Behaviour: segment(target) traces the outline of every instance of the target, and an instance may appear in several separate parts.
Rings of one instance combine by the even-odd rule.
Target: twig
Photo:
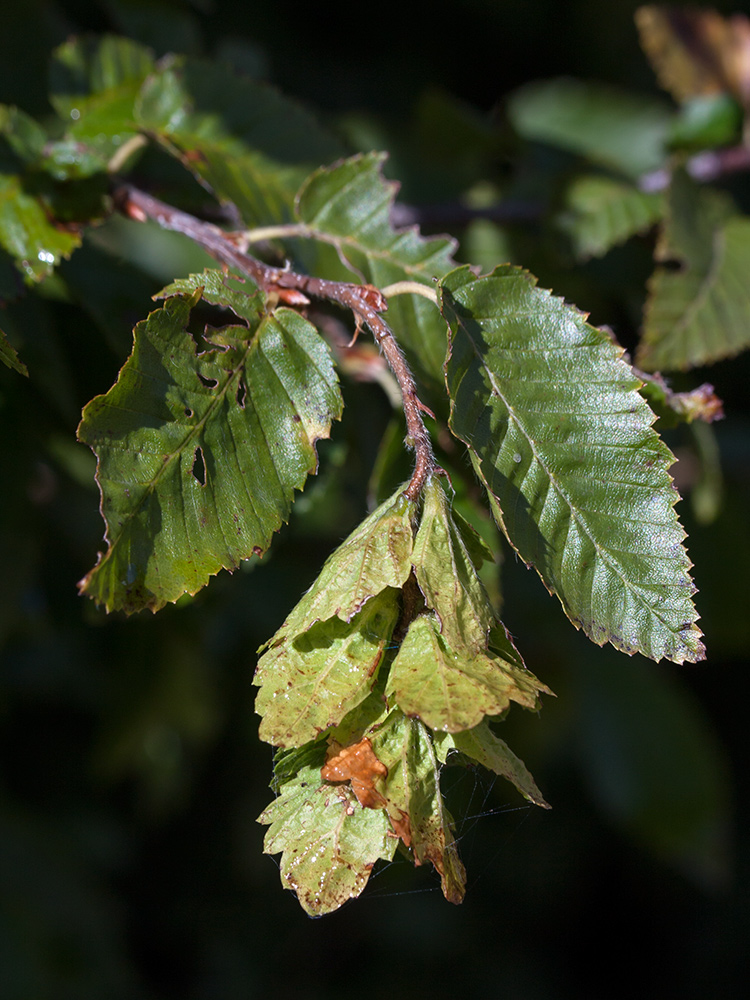
[[[689,158],[684,166],[687,172],[695,181],[708,182],[717,179],[722,176],[750,169],[750,148],[743,145],[721,149],[703,151]],[[667,188],[671,182],[672,172],[671,168],[662,168],[643,175],[639,178],[638,187],[645,192],[656,192]]]
[[[407,444],[415,451],[415,466],[413,474],[404,492],[410,500],[417,499],[427,479],[438,470],[429,436],[421,414],[430,412],[418,398],[417,387],[403,353],[390,328],[380,314],[387,310],[387,298],[373,285],[331,281],[271,266],[243,252],[233,244],[231,236],[217,227],[179,210],[130,185],[120,184],[113,190],[113,201],[120,212],[138,221],[154,220],[163,228],[186,235],[220,262],[251,278],[264,291],[290,289],[317,298],[334,302],[350,310],[357,321],[365,324],[371,331],[400,387],[408,433]]]

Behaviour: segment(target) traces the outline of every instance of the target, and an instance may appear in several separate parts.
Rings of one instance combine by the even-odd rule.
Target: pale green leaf
[[[366,699],[377,679],[378,667],[399,615],[398,592],[389,588],[368,601],[359,613],[348,623],[336,617],[318,622],[305,632],[271,647],[259,660],[254,682],[260,689],[256,702],[256,711],[262,718],[259,733],[261,739],[276,746],[298,746],[316,737],[323,731],[341,722],[345,715]]]
[[[233,202],[247,226],[291,220],[295,193],[311,169],[340,155],[340,147],[305,110],[266,84],[237,75],[226,66],[192,59],[176,59],[146,83],[137,106],[138,123],[153,135],[224,202]]]
[[[496,520],[524,560],[535,567],[550,591],[557,594],[569,618],[598,644],[609,642],[628,653],[641,652],[654,659],[698,660],[703,658],[684,536],[673,506],[678,498],[667,470],[675,459],[651,427],[655,416],[638,393],[640,383],[609,336],[587,324],[584,315],[535,285],[531,275],[508,265],[478,280],[468,268],[458,269],[441,282],[442,309],[451,326],[452,342],[446,369],[453,432],[469,446],[475,470],[485,486]]]
[[[28,371],[27,367],[20,359],[16,350],[10,343],[4,331],[0,329],[0,360],[8,367],[28,377]]]
[[[485,715],[495,716],[504,713],[512,701],[533,710],[538,706],[538,692],[548,690],[532,674],[491,650],[472,654],[465,650],[451,648],[440,633],[439,625],[433,616],[422,615],[412,622],[391,667],[386,690],[389,704],[396,704],[406,715],[418,717],[431,728],[455,733],[478,725]]]
[[[440,624],[440,630],[448,646],[469,654],[478,653],[486,648],[488,631],[495,622],[495,616],[462,537],[454,522],[443,490],[436,478],[431,478],[425,486],[423,493],[424,510],[414,544],[413,563],[417,580],[428,607],[436,611]]]
[[[430,861],[440,875],[443,893],[448,902],[461,903],[465,889],[465,873],[453,835],[453,820],[444,805],[440,789],[439,776],[440,767],[430,733],[419,720],[406,718],[401,712],[391,712],[388,721],[369,736],[373,750],[378,758],[388,769],[383,791],[386,801],[386,809],[402,839],[409,839],[415,866]]]
[[[332,911],[363,891],[377,859],[391,860],[398,840],[391,836],[387,816],[383,810],[362,808],[348,788],[341,786],[335,787],[321,781],[319,768],[306,767],[282,787],[280,795],[261,815],[257,821],[269,825],[264,841],[264,854],[282,853],[280,875],[283,886],[294,891],[303,909],[312,916],[319,916]]]
[[[241,560],[263,553],[290,512],[293,496],[317,465],[315,441],[328,436],[331,423],[340,413],[342,404],[330,352],[313,327],[296,313],[283,308],[263,318],[255,330],[233,326],[212,333],[206,351],[199,353],[186,325],[198,293],[190,300],[175,296],[136,327],[133,352],[110,391],[86,405],[78,437],[96,451],[108,550],[82,582],[81,589],[111,610],[157,609],[186,593],[195,594],[220,568],[234,569]]]
[[[577,177],[567,187],[561,212],[557,215],[557,223],[571,238],[574,252],[578,258],[601,256],[614,246],[625,241],[634,235],[648,230],[661,216],[663,199],[660,193],[644,193],[634,186],[608,176],[592,174]]]
[[[415,506],[400,490],[371,513],[328,558],[314,584],[295,607],[279,630],[267,645],[272,646],[305,632],[315,621],[324,621],[335,616],[347,622],[373,597],[389,587],[400,590],[410,573],[413,537],[411,523]]]
[[[515,92],[509,100],[508,109],[512,124],[524,138],[553,145],[583,156],[594,162],[635,178],[662,165],[665,159],[665,145],[673,113],[667,104],[660,99],[632,94],[600,83],[591,83],[568,78],[560,78],[530,84]]]
[[[549,808],[531,775],[524,764],[510,749],[505,742],[495,736],[487,719],[472,729],[453,734],[447,733],[436,733],[435,738],[437,751],[441,760],[445,761],[447,753],[451,750],[457,751],[511,782],[524,797],[535,804],[545,808]]]
[[[644,316],[644,331],[636,357],[637,363],[647,371],[685,369],[735,355],[750,346],[750,287],[746,278],[750,267],[750,218],[735,215],[725,197],[697,187],[683,172],[674,176],[668,199],[668,212],[658,249],[658,258],[672,263],[657,268],[649,283],[649,293]],[[673,267],[675,261],[680,264],[679,270]]]
[[[416,228],[396,229],[391,222],[390,215],[397,185],[384,179],[381,168],[386,154],[373,153],[354,157],[317,171],[304,183],[297,200],[297,216],[304,225],[303,234],[332,245],[338,255],[325,260],[328,270],[325,276],[361,280],[382,288],[400,281],[415,281],[435,288],[433,279],[447,273],[454,266],[451,256],[456,244],[448,238],[422,238]],[[386,318],[402,346],[411,354],[422,375],[440,385],[446,342],[445,327],[433,303],[419,295],[400,295],[390,298]]]

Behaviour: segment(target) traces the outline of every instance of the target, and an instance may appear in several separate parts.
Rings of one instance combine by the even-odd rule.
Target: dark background
[[[710,659],[696,667],[659,666],[593,647],[571,628],[536,578],[508,557],[503,567],[504,616],[531,669],[557,692],[538,718],[518,711],[508,719],[508,742],[530,767],[553,810],[528,808],[513,789],[479,772],[445,772],[445,786],[470,878],[467,899],[458,909],[444,902],[433,874],[400,861],[375,875],[362,898],[323,920],[310,921],[280,884],[275,861],[261,854],[263,830],[254,820],[270,799],[271,750],[258,742],[251,683],[255,651],[314,577],[325,556],[366,510],[364,485],[390,413],[376,386],[346,386],[347,420],[326,447],[320,488],[307,492],[261,568],[222,575],[193,601],[130,620],[106,617],[76,595],[75,582],[91,567],[103,535],[89,454],[72,443],[82,404],[110,386],[126,355],[131,324],[145,314],[159,278],[133,273],[144,311],[123,316],[119,353],[70,302],[30,299],[9,311],[9,334],[20,325],[42,377],[33,387],[3,368],[0,372],[0,462],[0,996],[5,1000],[94,997],[173,1000],[349,995],[493,995],[525,998],[740,997],[747,990],[750,917],[747,726],[750,448],[746,356],[689,376],[686,386],[710,378],[726,402],[727,419],[715,428],[723,470],[719,516],[697,518],[690,494],[699,442],[684,431],[671,436],[687,498],[679,509],[688,531]],[[502,130],[503,95],[529,80],[563,74],[654,92],[653,76],[637,45],[632,3],[546,0],[375,5],[209,2],[28,2],[7,4],[0,18],[0,98],[44,115],[49,51],[72,32],[116,30],[156,47],[222,57],[319,109],[325,121],[346,136],[369,134],[393,150],[406,201],[439,203],[447,193],[435,179],[454,139],[433,128],[420,148],[414,123],[426,96],[448,92],[475,109],[482,128]],[[530,255],[516,259],[633,343],[651,245],[568,270],[535,244],[533,232],[517,239]],[[509,153],[494,154],[501,179]]]

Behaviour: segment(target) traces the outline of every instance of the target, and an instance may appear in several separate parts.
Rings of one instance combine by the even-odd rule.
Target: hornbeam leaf
[[[81,590],[111,610],[120,609],[130,613],[147,607],[154,611],[185,593],[194,594],[221,568],[234,569],[243,559],[262,554],[289,514],[294,492],[317,467],[315,441],[328,437],[332,421],[340,415],[342,403],[330,352],[313,327],[296,313],[283,308],[257,322],[257,328],[229,327],[212,333],[207,350],[199,354],[187,327],[191,308],[200,296],[198,291],[190,300],[175,296],[136,327],[133,351],[111,390],[86,405],[78,434],[96,453],[108,550],[81,583]]]
[[[526,799],[544,808],[550,808],[546,802],[525,765],[510,749],[504,741],[500,739],[492,732],[487,719],[472,729],[453,734],[447,733],[435,733],[436,750],[440,759],[444,762],[450,749],[457,751],[510,781]]]
[[[584,156],[592,161],[634,178],[663,164],[666,154],[665,145],[673,113],[667,104],[659,99],[637,95],[601,84],[566,78],[559,78],[529,84],[514,93],[508,103],[509,116],[516,130],[525,138],[559,147]]]
[[[10,344],[4,331],[0,329],[0,359],[6,366],[15,370],[28,378],[28,370],[26,365],[21,361],[15,348]]]
[[[367,602],[361,611],[349,623],[336,618],[318,622],[307,631],[286,642],[273,646],[260,658],[253,684],[260,687],[256,702],[256,712],[262,716],[259,733],[261,739],[277,746],[298,746],[316,737],[323,731],[338,724],[346,714],[366,699],[377,679],[378,667],[399,615],[398,591],[388,588]]]
[[[63,257],[67,257],[81,244],[81,237],[77,230],[55,225],[51,220],[49,211],[42,198],[28,193],[20,176],[0,173],[0,244],[14,259],[19,269],[29,281],[37,282],[50,275]]]
[[[412,559],[417,580],[427,605],[435,611],[439,619],[441,633],[450,647],[471,653],[477,653],[486,648],[488,632],[495,621],[495,616],[466,546],[449,510],[444,492],[436,479],[432,477],[423,490],[424,508],[415,541]]]
[[[750,346],[750,288],[746,279],[750,266],[750,218],[735,215],[726,198],[714,192],[700,189],[682,172],[673,178],[668,201],[668,212],[657,250],[658,260],[680,263],[681,267],[659,266],[651,278],[644,318],[644,331],[636,357],[637,364],[648,371],[685,369],[735,355]]]
[[[326,277],[356,278],[382,288],[400,281],[414,281],[434,287],[434,279],[445,274],[454,267],[451,255],[456,245],[448,238],[422,239],[416,227],[396,229],[389,218],[398,185],[383,178],[382,169],[385,153],[371,153],[353,157],[317,171],[305,182],[297,198],[297,216],[304,225],[306,234],[335,247],[340,263],[333,254],[327,262]],[[420,295],[399,295],[390,298],[387,317],[399,340],[413,358],[420,374],[442,387],[442,365],[445,353],[445,328],[434,305]]]
[[[523,559],[536,568],[550,592],[557,594],[569,618],[598,644],[609,642],[629,654],[639,651],[652,658],[697,661],[705,656],[691,598],[695,590],[689,575],[690,563],[683,545],[685,535],[673,508],[678,497],[667,470],[675,459],[653,430],[654,415],[638,392],[640,383],[608,335],[586,324],[584,315],[536,286],[532,275],[507,265],[478,280],[467,267],[455,271],[441,282],[440,299],[453,334],[445,373],[451,402],[451,430],[468,445],[474,467],[486,489],[496,520]]]
[[[459,856],[453,833],[453,820],[444,805],[439,784],[439,764],[430,733],[419,720],[406,718],[401,712],[393,711],[386,722],[369,736],[376,757],[389,768],[384,784],[385,807],[395,831],[411,849],[415,865],[431,862],[440,875],[443,894],[448,901],[458,904],[463,900],[465,888],[465,870]]]
[[[563,208],[557,219],[558,225],[570,235],[576,257],[583,258],[603,255],[612,247],[651,227],[661,217],[663,199],[660,193],[646,193],[620,180],[603,175],[592,175],[576,177],[566,189]]]
[[[319,767],[303,767],[295,778],[284,784],[278,797],[258,818],[258,822],[269,825],[264,841],[264,854],[282,853],[280,875],[283,887],[294,890],[303,909],[313,917],[334,911],[349,899],[358,896],[366,885],[375,862],[379,859],[391,860],[398,842],[391,835],[386,813],[381,809],[363,808],[348,788],[332,786],[321,781]]]
[[[311,169],[340,155],[340,147],[305,110],[266,84],[236,75],[228,67],[192,59],[175,59],[145,84],[136,109],[138,122],[225,202],[232,202],[247,225],[259,225],[291,220],[295,192]]]
[[[451,648],[440,633],[439,624],[433,616],[421,615],[412,622],[391,667],[386,688],[386,696],[390,704],[396,704],[406,715],[418,717],[431,728],[455,733],[478,725],[485,715],[500,715],[508,708],[511,700],[533,710],[538,706],[538,692],[549,690],[529,672],[490,650],[473,654],[466,650]]]
[[[222,270],[206,268],[202,274],[190,274],[188,278],[177,279],[168,285],[155,295],[153,299],[162,299],[181,294],[190,296],[200,289],[202,301],[231,310],[235,315],[253,325],[257,321],[258,301],[254,296],[258,287],[248,278],[240,278],[233,274],[227,274]]]
[[[336,616],[348,623],[368,600],[389,587],[400,590],[410,573],[413,538],[411,524],[415,506],[400,490],[371,513],[328,558],[314,584],[295,607],[279,630],[266,645],[273,646],[304,633],[315,621],[323,621]]]

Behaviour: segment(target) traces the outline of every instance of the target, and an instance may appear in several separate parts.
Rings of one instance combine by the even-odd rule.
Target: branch
[[[379,289],[372,285],[330,281],[271,266],[245,253],[234,244],[231,235],[216,227],[177,209],[130,185],[120,184],[113,191],[114,204],[121,213],[137,221],[154,220],[163,228],[186,235],[221,263],[249,277],[266,293],[286,289],[335,303],[352,311],[358,324],[363,323],[370,329],[399,385],[402,397],[407,429],[407,443],[415,451],[415,469],[404,492],[410,500],[416,500],[429,476],[439,471],[433,452],[430,438],[421,413],[433,414],[418,398],[416,385],[403,353],[390,328],[380,314],[387,310],[387,299]]]

